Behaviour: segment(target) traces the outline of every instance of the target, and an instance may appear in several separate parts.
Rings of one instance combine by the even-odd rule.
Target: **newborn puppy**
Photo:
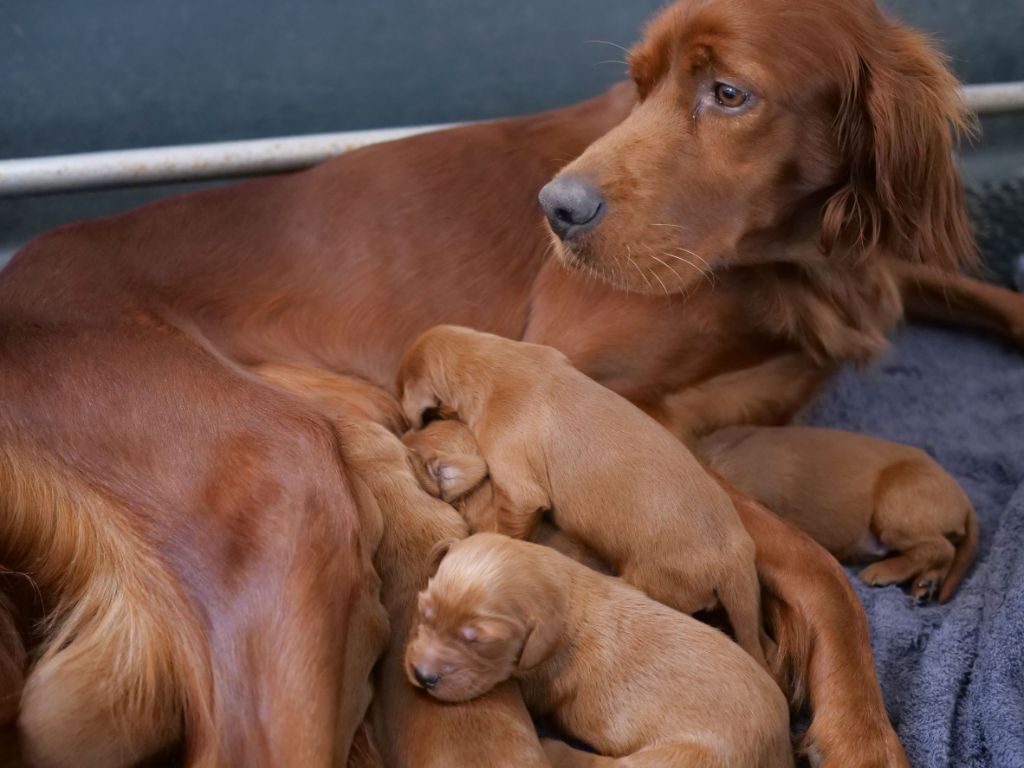
[[[417,426],[439,406],[455,412],[476,438],[490,473],[492,501],[465,509],[471,530],[494,531],[529,540],[542,516],[548,512],[557,527],[590,548],[620,576],[658,601],[689,614],[722,605],[739,644],[764,665],[760,636],[760,588],[754,566],[755,548],[725,491],[710,478],[693,455],[666,430],[636,407],[575,369],[564,355],[553,348],[513,341],[459,327],[441,325],[425,333],[404,356],[398,376],[404,413]]]
[[[793,426],[775,428],[733,427],[716,432],[699,442],[696,451],[713,468],[741,490],[806,532],[841,560],[877,560],[859,574],[864,583],[880,586],[913,580],[912,595],[921,602],[937,597],[943,603],[953,595],[975,555],[978,538],[977,520],[972,505],[956,481],[922,450],[844,431]]]
[[[467,525],[451,507],[422,491],[408,452],[393,432],[401,429],[404,420],[393,397],[361,380],[314,369],[274,365],[257,369],[274,385],[310,402],[331,420],[341,439],[342,452],[365,529],[379,530],[370,540],[380,540],[372,559],[380,580],[378,586],[381,603],[386,610],[392,641],[375,668],[373,698],[363,723],[355,735],[347,768],[450,768],[454,766],[492,766],[503,768],[543,768],[547,762],[515,681],[496,687],[488,695],[462,705],[444,705],[408,685],[405,680],[404,643],[416,613],[416,598],[434,568],[432,554],[439,543],[468,535]],[[358,630],[348,638],[339,638],[343,646],[353,645],[373,628],[373,622],[352,620],[350,625]],[[343,701],[343,707],[353,707],[361,702]]]
[[[517,677],[531,713],[550,718],[564,731],[618,761],[585,754],[553,740],[544,743],[553,765],[740,766],[747,768],[781,768],[792,765],[787,702],[770,676],[722,633],[654,601],[618,579],[601,575],[547,548],[493,534],[479,534],[453,544],[418,600],[418,617],[405,652],[408,679],[442,701],[459,702],[479,696],[510,677]]]
[[[493,516],[486,522],[481,518],[495,509],[493,488],[488,480],[488,469],[476,441],[468,427],[455,419],[432,421],[422,429],[407,432],[401,439],[408,449],[418,480],[428,493],[453,505],[474,529],[493,527]],[[546,519],[541,519],[530,540],[552,548],[597,571],[612,574],[611,569],[589,548],[566,535]]]

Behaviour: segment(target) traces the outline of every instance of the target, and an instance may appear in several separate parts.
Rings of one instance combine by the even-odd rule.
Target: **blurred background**
[[[650,0],[193,0],[0,0],[0,159],[92,151],[484,119],[544,110],[596,94],[624,74],[623,51],[638,37],[644,23],[663,3]],[[883,0],[883,6],[896,16],[932,34],[965,83],[1024,80],[1024,0]],[[30,236],[67,221],[116,211],[193,186],[181,185],[0,199],[0,264]],[[984,140],[964,153],[965,174],[973,183],[1024,176],[1024,116],[986,119]]]

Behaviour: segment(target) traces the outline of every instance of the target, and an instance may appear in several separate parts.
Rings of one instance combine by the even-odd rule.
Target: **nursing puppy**
[[[773,428],[734,427],[721,430],[699,442],[696,451],[713,468],[741,490],[806,532],[841,560],[877,560],[862,571],[859,577],[867,584],[879,586],[912,581],[911,593],[921,603],[936,597],[945,603],[954,593],[975,556],[978,540],[977,518],[969,500],[956,481],[922,450],[845,431],[792,426]]]
[[[474,529],[486,529],[493,526],[494,490],[488,479],[488,469],[473,435],[463,423],[453,419],[431,421],[423,429],[408,431],[401,440],[409,450],[413,465],[421,485],[428,493],[453,505]],[[584,544],[568,536],[546,519],[542,519],[536,527],[530,541],[549,547],[597,571],[613,574],[607,564]]]
[[[547,765],[532,722],[514,681],[497,687],[484,698],[456,706],[443,705],[405,683],[404,642],[416,612],[416,595],[425,585],[436,561],[432,555],[439,543],[468,535],[466,524],[452,508],[422,491],[406,449],[392,431],[402,420],[397,403],[387,394],[353,378],[291,366],[262,366],[257,371],[276,386],[314,404],[330,418],[340,436],[345,466],[349,469],[359,512],[368,527],[379,527],[382,534],[372,561],[380,579],[380,600],[386,610],[392,641],[375,669],[373,698],[363,727],[357,732],[347,768],[368,768],[379,765],[394,768],[451,768],[455,766],[494,766],[502,768],[542,768]]]
[[[554,766],[620,765],[667,766],[691,765],[756,768],[792,767],[787,702],[769,675],[720,632],[654,601],[618,579],[598,574],[547,548],[495,534],[479,534],[453,544],[419,599],[418,618],[406,650],[409,679],[442,701],[469,701],[511,677],[518,678],[530,712],[551,719],[565,732],[588,743],[604,755],[625,759],[613,761],[574,750],[558,741],[544,742]]]
[[[692,454],[668,432],[632,404],[582,374],[557,350],[453,326],[439,326],[422,335],[401,360],[398,385],[405,415],[416,426],[440,406],[455,412],[475,436],[490,472],[494,503],[467,514],[471,528],[529,540],[542,516],[548,512],[556,526],[592,549],[621,577],[657,600],[688,614],[722,605],[738,641],[758,662],[765,663],[760,640],[760,589],[754,565],[755,548],[727,494],[706,473]]]

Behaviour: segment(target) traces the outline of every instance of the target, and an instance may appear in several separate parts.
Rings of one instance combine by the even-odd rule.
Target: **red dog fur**
[[[455,323],[558,347],[583,371],[637,403],[685,438],[735,423],[781,423],[802,407],[842,361],[867,359],[884,345],[884,335],[907,310],[990,327],[1024,341],[1024,298],[956,275],[950,267],[971,260],[972,247],[950,149],[964,117],[952,76],[922,37],[883,17],[870,0],[681,0],[654,23],[632,57],[635,81],[589,102],[538,116],[452,130],[361,150],[307,171],[174,198],[117,217],[63,227],[22,248],[0,277],[0,477],[0,562],[34,576],[52,608],[49,637],[27,682],[21,729],[40,762],[82,755],[81,733],[98,755],[127,728],[127,755],[183,735],[189,764],[217,764],[223,754],[245,764],[322,765],[346,750],[355,724],[338,724],[338,701],[359,695],[366,677],[352,678],[341,658],[356,649],[372,553],[340,462],[337,437],[323,416],[250,376],[238,364],[296,363],[352,374],[389,389],[405,346],[435,323]],[[884,723],[884,712],[860,703],[879,700],[861,613],[823,550],[808,548],[805,557],[766,561],[761,575],[777,585],[787,631],[841,636],[854,654],[816,644],[808,676],[818,750],[831,765],[882,765],[889,758],[846,721]],[[566,160],[593,145],[571,169],[592,176],[615,203],[588,246],[552,257],[535,195]],[[740,119],[687,103],[710,78],[735,77],[761,100]],[[713,268],[708,280],[677,279],[652,256],[689,258],[692,250]],[[765,526],[751,532],[758,547],[784,547],[793,530]],[[835,600],[824,613],[795,610],[810,597]],[[633,294],[587,277],[591,271],[643,292]],[[96,701],[96,679],[110,681],[111,700]],[[853,690],[840,697],[829,681],[848,677]],[[638,261],[654,295],[624,256]]]

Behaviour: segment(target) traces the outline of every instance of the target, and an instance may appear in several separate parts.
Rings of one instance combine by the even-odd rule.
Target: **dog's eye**
[[[749,100],[749,94],[736,86],[723,82],[719,82],[714,85],[713,93],[716,101],[719,105],[729,109],[736,109],[744,105]]]

